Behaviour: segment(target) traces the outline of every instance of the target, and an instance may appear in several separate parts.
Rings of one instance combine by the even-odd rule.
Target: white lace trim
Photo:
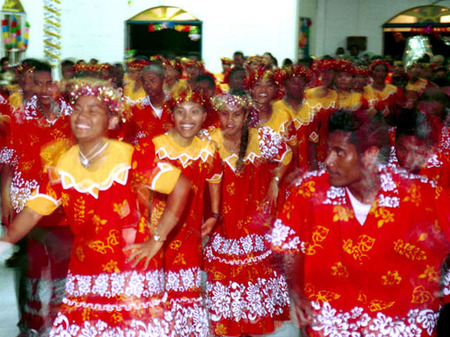
[[[207,282],[206,288],[208,296],[207,304],[212,321],[219,321],[223,319],[230,319],[234,321],[247,320],[255,320],[266,317],[270,317],[283,314],[289,305],[289,297],[288,286],[284,276],[279,275],[275,271],[271,278],[258,278],[255,283],[251,282],[244,284],[231,281],[226,286],[219,282]]]
[[[89,320],[85,321],[80,324],[70,322],[68,317],[59,313],[53,324],[53,328],[49,336],[52,337],[69,337],[73,336],[94,337],[100,336],[105,337],[113,336],[134,337],[165,337],[174,336],[172,331],[170,329],[170,322],[166,319],[160,319],[153,317],[149,317],[147,321],[137,320],[133,320],[126,326],[123,324],[119,326],[110,326],[105,322],[101,320]]]
[[[160,270],[143,273],[139,273],[135,271],[131,272],[113,273],[103,273],[95,275],[75,275],[69,272],[66,281],[66,294],[75,297],[80,297],[92,295],[108,298],[115,296],[149,297],[164,293],[164,272]]]
[[[167,158],[173,161],[178,161],[182,164],[183,168],[187,167],[190,163],[191,161],[195,161],[199,159],[200,159],[204,162],[206,162],[207,161],[209,157],[214,155],[215,154],[209,150],[211,149],[206,148],[202,148],[195,157],[189,155],[185,153],[182,153],[174,157],[169,154],[164,148],[165,147],[159,147],[161,148],[157,149],[156,154],[157,155],[159,159],[164,160],[163,159]]]
[[[201,270],[197,267],[193,267],[195,268],[182,269],[177,272],[171,271],[166,271],[166,291],[174,291],[181,292],[198,289],[201,285]]]
[[[63,189],[69,189],[73,187],[76,190],[81,193],[88,193],[96,199],[98,199],[99,191],[103,191],[107,190],[111,187],[114,182],[116,182],[122,185],[126,185],[128,178],[128,172],[131,167],[127,164],[118,164],[115,168],[111,170],[110,174],[106,177],[104,181],[97,182],[86,180],[80,181],[82,182],[77,182],[73,176],[68,172],[62,170],[58,170],[58,174],[59,174],[61,178],[61,182]]]
[[[322,305],[317,302],[311,302],[312,306],[315,311],[313,315],[314,320],[313,325],[313,329],[317,331],[322,331],[324,336],[358,336],[379,337],[383,336],[390,337],[420,337],[424,331],[431,336],[436,324],[436,322],[439,314],[429,309],[411,309],[405,317],[391,317],[379,312],[373,317],[361,307],[354,307],[351,311],[347,312],[335,309],[327,301]]]
[[[227,239],[218,234],[215,234],[210,244],[205,247],[204,256],[209,262],[215,260],[228,265],[247,265],[257,263],[268,258],[273,253],[266,248],[265,244],[270,239],[269,235],[263,236],[255,234],[251,234],[237,239]],[[248,257],[249,254],[254,255],[259,254],[256,256]],[[225,255],[225,259],[221,257],[217,255]]]

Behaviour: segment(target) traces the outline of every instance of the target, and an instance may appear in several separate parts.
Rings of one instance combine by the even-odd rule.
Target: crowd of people
[[[292,61],[285,59],[280,67],[272,54],[247,56],[237,50],[232,57],[222,57],[223,71],[215,74],[207,70],[198,55],[169,59],[161,55],[139,56],[117,64],[64,60],[60,66],[62,80],[54,81],[51,66],[39,59],[26,59],[13,69],[17,84],[4,86],[0,95],[1,197],[3,235],[0,239],[0,252],[18,249],[6,262],[17,271],[20,336],[262,336],[278,331],[287,321],[294,321],[301,336],[447,336],[449,320],[450,273],[447,268],[450,240],[449,188],[450,184],[450,93],[448,63],[422,58],[406,69],[379,56],[370,60],[329,56]],[[43,288],[51,293],[42,296]]]

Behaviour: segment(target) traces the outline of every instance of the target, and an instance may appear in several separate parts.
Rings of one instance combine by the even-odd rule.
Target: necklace
[[[91,161],[102,153],[106,148],[108,144],[108,142],[105,142],[96,152],[91,155],[92,152],[96,150],[97,149],[92,150],[88,155],[84,155],[80,148],[79,149],[79,155],[81,164],[86,168],[90,166],[91,165]]]
[[[55,122],[59,117],[61,113],[58,104],[54,104],[56,103],[52,101],[50,106],[50,110],[48,113],[44,113],[41,102],[38,99],[36,103],[36,106],[37,110],[45,119],[49,124],[53,125]],[[49,119],[49,116],[52,116],[53,114],[55,118],[51,119]],[[56,112],[54,112],[58,109],[60,111]]]

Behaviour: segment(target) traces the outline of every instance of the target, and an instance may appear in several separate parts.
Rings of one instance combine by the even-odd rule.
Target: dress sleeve
[[[49,215],[55,211],[61,204],[61,188],[60,181],[57,174],[56,169],[52,168],[47,168],[44,172],[43,177],[43,181],[35,191],[33,191],[31,195],[26,204],[27,208],[28,207],[37,213],[44,216]]]
[[[167,162],[156,161],[155,156],[155,149],[153,141],[148,137],[140,139],[139,143],[136,145],[132,160],[132,188],[136,190],[142,187],[148,188],[154,191],[165,194],[170,194],[175,186],[181,173],[179,169]]]
[[[211,169],[206,180],[209,183],[214,183],[216,184],[221,183],[223,174],[223,170],[222,161],[220,157],[220,155],[217,150],[214,153],[212,161]]]

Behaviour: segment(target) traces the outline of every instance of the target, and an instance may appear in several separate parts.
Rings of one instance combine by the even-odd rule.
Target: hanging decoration
[[[44,0],[44,51],[45,57],[53,67],[57,66],[60,60],[61,40],[60,29],[61,31],[61,13],[60,9],[61,1],[59,0]]]
[[[6,18],[2,20],[2,36],[4,48],[8,51],[15,50],[24,51],[28,48],[29,34],[29,30],[30,26],[28,22],[25,23],[25,28],[23,32],[22,32],[20,24],[17,17],[13,15],[10,23]]]
[[[189,38],[193,41],[197,41],[201,38],[199,26],[194,25],[180,24],[175,24],[175,22],[171,21],[161,22],[163,23],[153,24],[149,24],[148,27],[148,31],[151,32],[159,31],[167,29],[173,29],[179,32],[188,32],[189,34]]]

